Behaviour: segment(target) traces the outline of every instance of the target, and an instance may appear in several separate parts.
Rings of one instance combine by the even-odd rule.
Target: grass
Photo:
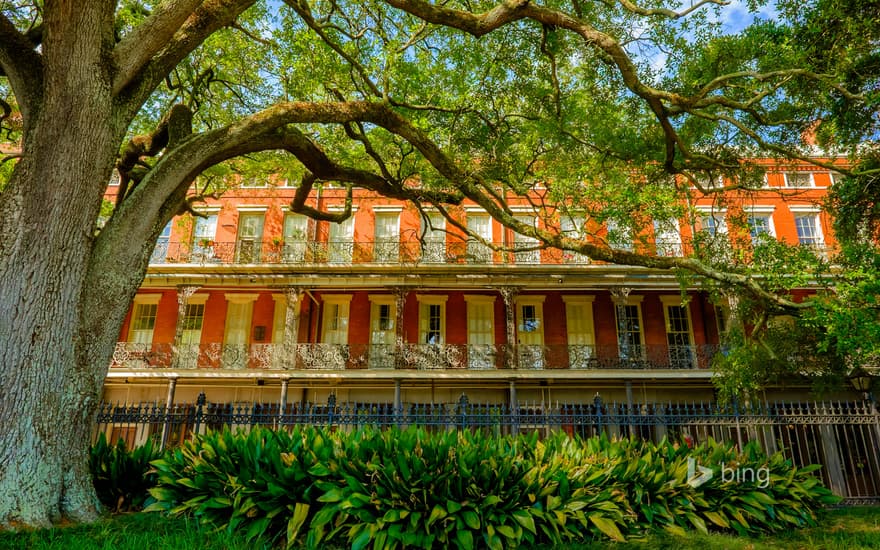
[[[12,550],[77,550],[81,549],[120,550],[184,550],[188,549],[211,550],[258,550],[260,546],[246,543],[243,536],[215,532],[191,519],[172,519],[153,514],[138,513],[111,517],[92,525],[60,527],[54,529],[22,532],[0,532],[0,548]],[[705,535],[694,533],[683,539],[663,534],[651,535],[643,540],[624,543],[595,543],[571,546],[565,550],[649,550],[657,549],[692,550],[856,550],[880,548],[880,507],[832,509],[824,513],[818,527],[780,533],[758,539],[717,534]]]

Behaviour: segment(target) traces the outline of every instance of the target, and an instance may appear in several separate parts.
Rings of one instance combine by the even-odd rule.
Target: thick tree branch
[[[36,51],[34,43],[26,36],[20,32],[6,16],[0,13],[0,68],[8,79],[15,95],[19,109],[22,115],[24,127],[27,128],[33,109],[40,100],[43,82],[43,63],[40,54]]]
[[[155,8],[154,13],[120,41],[114,49],[113,60],[118,70],[113,81],[113,93],[117,93],[130,83],[135,76],[151,58],[166,46],[185,21],[204,0],[168,0]]]
[[[256,0],[203,0],[193,12],[179,27],[161,49],[156,52],[132,74],[126,80],[120,87],[114,86],[114,91],[118,98],[118,106],[124,113],[120,120],[130,120],[156,88],[184,58],[197,48],[212,34],[222,28],[233,24],[237,17],[253,4]]]

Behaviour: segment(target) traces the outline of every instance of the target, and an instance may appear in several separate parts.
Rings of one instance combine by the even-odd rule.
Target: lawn
[[[12,550],[62,549],[67,550],[92,549],[117,550],[181,550],[188,549],[211,550],[255,550],[259,546],[246,543],[243,537],[214,532],[188,519],[168,519],[155,514],[136,514],[115,516],[90,526],[75,526],[19,533],[0,532],[0,548]],[[691,534],[685,538],[662,535],[649,536],[645,540],[623,543],[596,543],[571,546],[571,550],[619,550],[673,548],[677,550],[793,550],[800,549],[845,550],[874,549],[880,548],[880,506],[829,510],[823,513],[820,525],[814,528],[786,532],[757,539],[716,534],[709,535]]]

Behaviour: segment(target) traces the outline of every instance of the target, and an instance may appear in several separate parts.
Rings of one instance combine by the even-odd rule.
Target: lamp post
[[[859,368],[850,375],[849,380],[853,387],[855,389],[863,394],[863,399],[873,404],[874,402],[874,397],[871,391],[873,380],[873,376],[863,369]]]

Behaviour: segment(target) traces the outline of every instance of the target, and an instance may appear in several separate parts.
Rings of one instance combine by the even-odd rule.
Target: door
[[[534,238],[526,236],[513,232],[514,247],[515,251],[514,255],[516,264],[536,264],[540,263],[540,250],[536,248],[539,242]],[[516,220],[528,226],[535,227],[535,217],[531,216],[516,216]]]
[[[289,212],[285,214],[283,229],[283,245],[281,258],[284,263],[300,263],[305,261],[308,237],[308,218],[302,215]]]
[[[246,367],[248,358],[250,329],[252,317],[253,301],[228,302],[226,323],[224,337],[223,368],[241,369]]]
[[[495,365],[494,326],[494,312],[493,301],[469,301],[467,305],[468,355],[469,369],[492,369]]]
[[[396,309],[394,303],[390,302],[373,302],[371,306],[369,368],[395,368],[394,353],[396,335],[395,326],[395,317]]]
[[[492,242],[491,226],[491,219],[488,214],[482,213],[467,213],[467,227],[469,231],[490,243]],[[469,239],[467,246],[467,263],[490,263],[492,258],[492,249],[475,239]]]
[[[184,316],[182,320],[182,328],[178,351],[178,366],[181,368],[196,368],[198,364],[205,304],[203,303],[191,303],[186,305]]]
[[[236,262],[239,263],[249,264],[258,263],[261,257],[263,226],[264,214],[262,213],[240,213],[239,218],[238,239],[236,249]]]
[[[519,368],[529,368],[542,369],[544,365],[544,336],[542,303],[516,303],[516,320]]]
[[[195,217],[195,221],[193,235],[192,256],[191,261],[196,262],[203,262],[213,260],[214,256],[214,240],[216,236],[217,224],[217,214],[209,214],[204,217],[199,216]]]
[[[567,340],[568,344],[569,368],[589,368],[595,357],[595,342],[592,318],[592,304],[588,302],[567,301],[566,306]]]
[[[354,213],[348,219],[341,223],[330,223],[329,229],[328,248],[329,246],[328,261],[331,263],[351,263],[353,246]]]
[[[422,254],[422,262],[427,263],[446,263],[446,243],[445,218],[438,213],[430,213],[427,219],[423,219]]]
[[[374,261],[381,263],[398,263],[399,257],[399,212],[377,212],[375,219]]]

